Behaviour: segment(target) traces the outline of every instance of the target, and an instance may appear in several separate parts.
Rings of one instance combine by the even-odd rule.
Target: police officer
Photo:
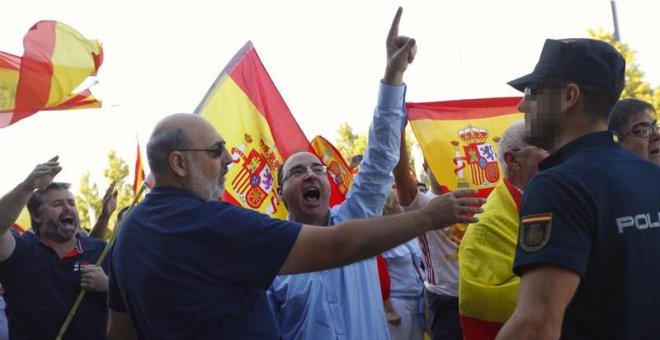
[[[621,148],[607,129],[608,115],[623,90],[625,61],[610,44],[588,39],[549,40],[545,42],[538,64],[532,73],[508,83],[525,94],[519,108],[525,115],[525,136],[528,143],[548,150],[553,153],[539,164],[540,173],[529,183],[523,197],[518,245],[513,271],[521,277],[518,304],[514,313],[498,335],[499,339],[544,339],[548,338],[610,339],[660,339],[660,215],[660,168]]]

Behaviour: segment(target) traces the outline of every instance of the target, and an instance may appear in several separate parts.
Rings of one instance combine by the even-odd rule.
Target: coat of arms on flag
[[[407,103],[408,118],[428,164],[443,190],[448,191],[464,188],[479,189],[479,196],[486,197],[502,177],[497,158],[498,145],[503,132],[512,124],[524,116],[517,111],[517,105],[520,101],[519,97],[493,98],[424,103]]]
[[[457,177],[457,188],[466,188],[470,187],[466,178],[467,167],[469,166],[469,172],[472,184],[476,186],[488,186],[496,183],[500,178],[500,174],[494,147],[488,140],[489,135],[489,131],[484,128],[474,127],[468,124],[468,126],[456,132],[459,140],[453,140],[450,142],[454,149],[454,155],[453,164],[457,167],[453,170]],[[492,143],[498,143],[500,139],[499,135],[492,138]]]

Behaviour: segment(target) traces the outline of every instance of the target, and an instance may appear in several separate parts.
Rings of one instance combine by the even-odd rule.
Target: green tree
[[[90,175],[88,171],[81,179],[79,187],[79,193],[76,197],[76,202],[82,228],[89,231],[93,225],[101,211],[103,196],[107,187],[108,186],[104,186],[100,193],[97,184],[91,184],[89,179]],[[117,156],[116,151],[112,150],[108,153],[108,165],[104,172],[104,177],[108,180],[107,185],[114,181],[115,183],[115,188],[118,192],[117,203],[117,209],[110,219],[109,224],[109,230],[113,229],[116,222],[116,212],[130,204],[133,198],[132,191],[132,185],[126,182],[126,178],[129,174],[129,170],[128,166],[124,160]]]
[[[356,155],[362,155],[366,149],[367,141],[367,134],[365,133],[358,134],[354,133],[352,128],[347,122],[340,124],[338,131],[339,135],[336,142],[336,146],[346,161],[350,162],[351,158]]]
[[[607,42],[614,46],[623,56],[626,62],[626,69],[625,73],[626,83],[621,98],[635,98],[649,102],[655,107],[656,111],[660,111],[660,87],[652,88],[651,84],[644,80],[644,73],[636,62],[636,51],[630,47],[625,43],[615,40],[612,33],[608,32],[601,28],[597,29],[588,29],[588,33],[590,37]]]

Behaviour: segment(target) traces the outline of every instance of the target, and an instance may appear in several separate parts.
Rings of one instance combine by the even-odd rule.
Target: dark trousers
[[[463,336],[459,318],[458,305],[458,298],[451,296],[434,294],[434,293],[428,291],[429,315],[431,335],[431,340],[462,340]]]

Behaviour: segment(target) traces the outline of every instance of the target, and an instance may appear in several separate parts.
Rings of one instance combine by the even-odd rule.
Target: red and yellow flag
[[[522,100],[518,97],[508,97],[506,98],[493,98],[424,103],[407,103],[408,119],[428,164],[443,190],[450,191],[465,188],[474,188],[479,190],[479,197],[486,197],[502,178],[502,174],[497,159],[498,145],[503,133],[512,123],[523,118],[522,114],[517,111],[517,104]]]
[[[344,201],[346,196],[352,185],[353,181],[353,174],[341,154],[331,143],[321,136],[316,136],[311,143],[316,154],[323,163],[328,168],[328,176],[330,180],[331,186],[330,206],[333,206]]]
[[[228,202],[265,213],[278,218],[286,218],[287,212],[278,193],[277,172],[284,159],[293,153],[299,151],[313,152],[307,139],[292,115],[258,56],[251,42],[249,40],[223,70],[195,111],[207,119],[224,138],[233,160],[226,178],[224,200]]]
[[[27,207],[24,207],[20,213],[17,219],[13,224],[12,226],[19,234],[23,234],[23,233],[31,228],[31,221],[29,213]]]
[[[144,168],[142,160],[140,146],[138,141],[137,146],[137,152],[135,165],[134,174],[133,192],[134,196],[138,193],[145,179],[145,175]]]
[[[0,51],[0,127],[8,126],[41,110],[58,110],[100,107],[101,103],[93,97],[88,89],[73,93],[89,76],[95,75],[102,62],[103,53],[100,43],[95,40],[87,40],[79,33],[67,25],[53,21],[40,21],[33,26],[24,37],[24,54],[22,58]]]

